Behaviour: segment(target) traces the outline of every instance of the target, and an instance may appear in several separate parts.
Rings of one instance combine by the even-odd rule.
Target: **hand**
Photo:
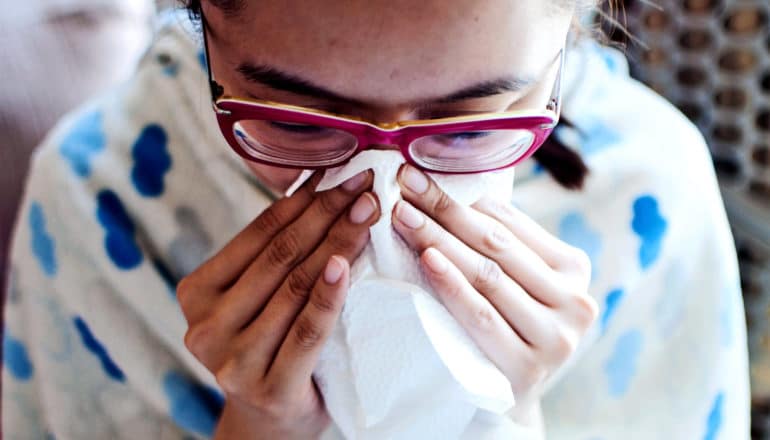
[[[429,280],[443,304],[465,329],[480,348],[511,382],[512,390],[524,417],[532,413],[530,405],[537,405],[544,379],[566,361],[598,314],[598,305],[587,293],[591,271],[590,261],[584,252],[557,239],[512,206],[484,199],[470,207],[460,205],[447,196],[435,183],[413,167],[404,166],[398,175],[405,201],[398,202],[394,210],[394,227],[410,246],[421,254],[421,263]]]
[[[323,345],[334,327],[346,295],[349,279],[349,261],[356,259],[369,240],[369,226],[379,218],[377,199],[365,190],[371,186],[371,173],[362,173],[336,188],[320,193],[313,191],[320,177],[316,175],[295,194],[274,203],[233,239],[216,255],[180,282],[177,292],[178,299],[189,326],[185,339],[186,346],[216,378],[226,395],[226,404],[217,429],[216,438],[317,438],[330,421],[311,376]]]

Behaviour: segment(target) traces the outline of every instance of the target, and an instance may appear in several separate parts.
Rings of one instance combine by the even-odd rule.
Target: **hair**
[[[576,128],[570,121],[562,117],[554,132],[533,155],[534,160],[558,182],[562,187],[572,190],[582,189],[586,178],[589,173],[589,169],[580,154],[560,140],[558,134],[562,128]],[[606,0],[606,8],[610,13],[604,12],[599,6],[604,0],[551,0],[551,6],[561,10],[573,11],[577,17],[592,9],[597,9],[599,15],[602,19],[617,24],[614,18],[617,0]],[[227,16],[235,16],[243,9],[247,2],[243,0],[205,0],[219,9]],[[194,20],[199,20],[201,11],[201,0],[180,0]],[[597,35],[596,30],[585,30],[577,21],[574,26],[576,33]]]

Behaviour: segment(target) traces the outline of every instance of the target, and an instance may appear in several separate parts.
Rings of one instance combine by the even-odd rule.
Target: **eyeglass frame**
[[[559,60],[558,72],[545,111],[520,110],[421,120],[411,120],[392,122],[371,122],[358,118],[341,116],[321,110],[264,100],[232,97],[225,94],[223,86],[215,81],[210,64],[206,20],[201,10],[201,18],[205,61],[213,108],[221,132],[231,148],[240,156],[250,161],[283,168],[316,170],[337,167],[345,164],[362,151],[378,146],[396,146],[408,164],[424,171],[442,174],[473,174],[499,170],[514,166],[529,158],[540,148],[559,122],[561,111],[561,79],[565,61],[563,47],[545,69],[551,69],[555,60]],[[355,137],[357,141],[355,149],[338,161],[331,164],[317,165],[308,164],[296,165],[275,162],[255,157],[247,152],[235,138],[234,124],[245,120],[264,120],[313,125],[344,131]],[[509,164],[488,169],[461,171],[438,170],[420,164],[411,154],[410,147],[415,140],[428,136],[460,132],[502,130],[526,130],[535,136],[526,151]]]

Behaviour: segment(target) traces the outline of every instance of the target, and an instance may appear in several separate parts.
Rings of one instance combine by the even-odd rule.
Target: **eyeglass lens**
[[[235,123],[233,127],[236,140],[245,151],[256,159],[289,166],[304,167],[321,167],[334,165],[348,159],[358,149],[358,137],[346,131],[327,127],[268,120],[243,120]],[[468,172],[488,170],[509,165],[523,155],[533,144],[535,137],[531,131],[523,129],[499,129],[497,130],[453,132],[425,136],[415,139],[409,146],[410,155],[421,167],[431,170],[447,172]]]

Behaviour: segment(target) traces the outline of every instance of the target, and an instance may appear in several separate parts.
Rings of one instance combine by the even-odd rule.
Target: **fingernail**
[[[374,198],[369,193],[365,193],[360,196],[351,209],[350,214],[350,220],[356,224],[362,224],[368,220],[374,213],[377,207]]]
[[[420,171],[409,165],[406,164],[402,172],[402,180],[408,189],[417,194],[421,194],[427,191],[429,184],[427,177]]]
[[[346,190],[352,192],[358,189],[363,185],[367,178],[367,171],[363,171],[343,182],[342,187]]]
[[[431,271],[437,274],[445,273],[448,267],[446,258],[438,251],[433,248],[429,248],[424,253],[425,257],[425,261]]]
[[[340,279],[342,275],[343,271],[343,266],[339,260],[339,257],[335,256],[332,256],[326,266],[324,273],[324,280],[327,284],[332,285],[336,284]]]
[[[421,227],[424,222],[424,216],[415,208],[408,203],[403,201],[399,201],[396,210],[396,216],[399,221],[409,228],[414,229]]]

